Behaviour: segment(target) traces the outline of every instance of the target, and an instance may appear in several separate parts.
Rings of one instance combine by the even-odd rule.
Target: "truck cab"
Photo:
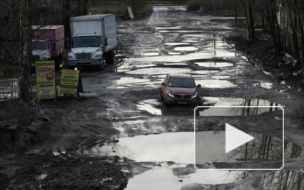
[[[104,67],[103,58],[103,42],[100,36],[92,34],[93,35],[79,35],[72,37],[71,44],[71,51],[68,55],[69,65],[70,68],[81,65],[92,65]]]
[[[89,67],[93,66],[103,70],[105,64],[114,64],[114,51],[117,47],[116,22],[115,15],[109,14],[100,14],[98,15],[90,15],[74,17],[70,18],[71,26],[71,50],[68,55],[68,68],[72,69],[75,67]]]
[[[32,43],[32,55],[38,59],[39,60],[50,60],[51,58],[51,53],[50,44],[49,40],[33,40]]]
[[[40,26],[36,25],[38,26],[32,26],[33,33],[32,48],[32,54],[34,57],[34,61],[41,60],[39,61],[46,60],[54,60],[56,69],[59,69],[60,65],[62,62],[62,57],[65,50],[64,43],[64,26],[62,25],[52,25]],[[35,66],[34,62],[32,65]]]

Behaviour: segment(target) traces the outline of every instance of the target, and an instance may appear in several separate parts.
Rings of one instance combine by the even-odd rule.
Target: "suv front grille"
[[[76,59],[83,59],[81,60],[91,59],[91,53],[79,53],[77,54],[76,55]]]
[[[177,98],[191,98],[192,95],[186,95],[178,94],[174,94],[174,97]]]

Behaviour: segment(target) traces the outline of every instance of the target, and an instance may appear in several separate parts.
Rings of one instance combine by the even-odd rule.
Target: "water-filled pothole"
[[[196,65],[203,67],[213,67],[217,68],[230,67],[235,65],[233,63],[223,62],[195,62]]]
[[[199,183],[200,184],[222,184],[236,182],[248,177],[248,173],[244,172],[236,171],[192,171],[194,172],[183,175],[176,176],[176,170],[183,169],[188,167],[181,168],[177,165],[172,165],[170,166],[166,166],[156,167],[132,178],[128,182],[128,186],[127,184],[126,190],[143,190],[143,186],[145,190],[156,190],[161,189],[172,190],[182,189],[182,188],[187,186],[187,185]]]
[[[211,107],[207,109],[200,111],[199,114],[201,116],[233,116],[252,115],[256,115],[267,112],[278,110],[281,105],[277,103],[267,100],[259,99],[255,99],[233,98],[211,97],[202,97],[203,106],[226,106],[226,108],[221,108]],[[233,108],[230,106],[241,106],[239,109]]]
[[[233,88],[237,86],[237,85],[227,80],[197,80],[196,78],[196,83],[199,84],[204,88]]]
[[[271,172],[267,173],[264,175],[262,183],[260,185],[259,189],[264,190],[274,189],[279,190],[292,189],[296,190],[304,189],[304,182],[303,171],[299,170],[281,170],[283,171]]]
[[[253,115],[257,115],[262,113],[274,111],[278,109],[281,105],[277,103],[269,101],[270,100],[256,99],[233,98],[211,97],[202,97],[202,106],[247,106],[246,109],[237,109],[228,107],[224,109],[213,108],[211,107],[207,109],[202,109],[199,114],[201,116],[213,116],[217,115],[224,116],[232,116]],[[166,106],[160,101],[156,99],[146,99],[148,100],[143,100],[137,103],[137,110],[145,111],[153,115],[165,115],[186,116],[191,116],[194,114],[194,110],[195,106],[187,105],[178,105]],[[268,108],[257,108],[259,107],[249,108],[248,106],[263,106]]]
[[[183,47],[177,47],[173,49],[176,51],[194,51],[198,50],[198,48],[189,46],[190,47],[185,47],[187,46]]]
[[[120,138],[117,140],[108,142],[102,146],[99,145],[81,152],[88,155],[105,156],[115,156],[126,157],[134,160],[138,162],[159,162],[172,161],[176,163],[190,164],[194,162],[195,155],[197,155],[196,159],[197,163],[204,164],[211,164],[215,162],[228,162],[261,161],[265,161],[269,160],[276,161],[282,159],[282,142],[280,139],[267,135],[255,133],[248,133],[254,137],[254,140],[248,143],[246,157],[245,156],[244,146],[241,146],[230,153],[226,154],[225,151],[225,131],[206,131],[202,132],[196,132],[196,139],[194,132],[167,133],[147,135],[142,135],[131,137]],[[302,150],[301,146],[290,142],[285,141],[285,158],[298,157]],[[196,141],[196,147],[200,150],[194,148],[195,143]],[[211,150],[210,147],[214,147]]]

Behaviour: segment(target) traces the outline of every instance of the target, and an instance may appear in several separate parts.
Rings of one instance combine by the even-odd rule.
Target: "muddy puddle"
[[[252,115],[256,115],[277,110],[279,110],[281,105],[277,103],[269,101],[270,100],[256,99],[233,98],[215,97],[202,97],[202,106],[247,106],[247,109],[239,108],[241,109],[229,108],[206,108],[202,109],[199,113],[200,116],[217,116],[215,115],[224,116],[233,116]],[[156,99],[149,99],[143,100],[138,102],[136,106],[137,110],[144,111],[150,114],[155,115],[161,115],[190,116],[194,116],[194,110],[195,106],[187,105],[177,105],[167,106],[163,104],[160,100]],[[256,107],[248,108],[248,106],[264,106],[267,108],[260,108]]]
[[[195,62],[195,64],[201,67],[211,67],[216,68],[231,67],[235,65],[233,63],[225,62]]]
[[[254,140],[244,145],[239,147],[228,153],[225,153],[225,131],[206,131],[197,133],[191,132],[166,133],[147,135],[141,135],[133,137],[127,137],[108,142],[103,145],[98,145],[90,149],[80,151],[79,153],[82,154],[94,156],[113,156],[126,157],[137,162],[172,162],[182,164],[193,164],[195,163],[206,168],[217,168],[217,163],[249,163],[253,164],[278,162],[281,164],[283,152],[282,151],[282,141],[275,137],[257,133],[247,133],[254,137]],[[285,158],[293,158],[299,156],[303,150],[300,145],[285,141]]]
[[[196,84],[200,84],[202,88],[217,88],[221,89],[228,88],[232,88],[237,87],[237,85],[230,81],[226,80],[215,80],[197,79],[195,80]]]
[[[279,190],[292,189],[297,190],[304,189],[304,180],[303,171],[301,170],[298,171],[294,170],[295,171],[289,170],[282,170],[284,171],[270,172],[264,175],[262,183],[260,185],[259,189],[264,190],[274,189]]]
[[[173,165],[169,166],[167,165],[163,165],[165,166],[155,167],[139,175],[137,175],[130,179],[126,188],[126,190],[143,190],[143,186],[145,190],[153,190],[162,189],[166,186],[166,190],[177,190],[192,184],[198,183],[201,184],[223,184],[228,183],[237,182],[249,176],[246,172],[224,171],[194,171],[181,175],[176,175],[178,172],[178,170],[187,170],[187,167],[182,168],[178,165]]]
[[[211,107],[199,112],[200,117],[201,116],[233,116],[252,115],[256,115],[277,110],[281,110],[282,105],[279,104],[268,100],[258,99],[252,99],[234,98],[212,97],[204,97],[202,98],[203,104],[201,105],[206,106],[227,106],[224,108],[213,108]],[[237,109],[228,107],[231,106],[245,106]]]

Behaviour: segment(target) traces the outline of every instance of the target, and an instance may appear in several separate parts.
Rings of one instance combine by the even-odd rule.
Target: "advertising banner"
[[[56,98],[56,94],[55,77],[55,62],[53,61],[36,61],[36,92],[37,98],[42,99],[52,99]]]
[[[69,95],[77,95],[79,82],[79,71],[77,70],[71,70],[63,69],[62,72],[60,86],[60,94]]]

